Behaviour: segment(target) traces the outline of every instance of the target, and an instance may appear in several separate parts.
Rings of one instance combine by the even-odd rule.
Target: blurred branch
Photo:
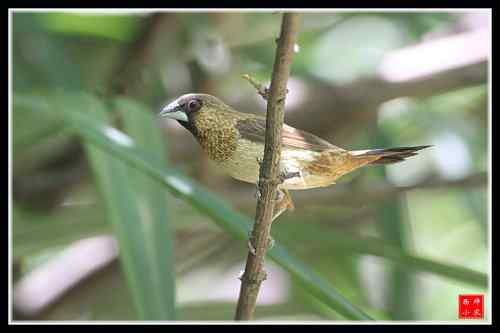
[[[13,181],[13,196],[15,201],[20,204],[33,210],[50,210],[60,203],[61,199],[82,180],[83,177],[88,174],[88,169],[86,164],[82,145],[76,140],[71,140],[52,154],[45,156],[43,160],[37,162],[33,169],[29,170],[24,170],[16,172],[20,168],[14,168]]]
[[[259,82],[258,82],[249,75],[247,74],[243,75],[244,80],[245,79],[256,89],[258,94],[265,100],[267,100],[269,97],[269,89]]]
[[[390,82],[406,82],[417,81],[435,73],[442,73],[451,71],[456,68],[465,68],[488,60],[490,49],[490,35],[488,29],[478,29],[478,30],[467,32],[425,42],[417,45],[408,47],[389,53],[384,59],[379,68],[379,75],[386,80]],[[470,52],[463,52],[466,48]],[[419,66],[410,66],[415,64]]]
[[[353,186],[341,183],[331,187],[325,188],[319,188],[312,191],[294,191],[294,201],[297,207],[303,206],[316,205],[324,205],[339,204],[352,205],[356,206],[370,204],[396,196],[402,193],[414,190],[428,190],[451,189],[455,188],[464,189],[470,189],[487,186],[487,172],[479,172],[457,180],[447,180],[431,176],[413,185],[405,186],[395,186],[387,182],[371,183],[362,187]],[[224,196],[232,199],[234,204],[238,206],[243,206],[248,203],[248,199],[252,196],[252,188],[248,187],[233,190],[229,193],[225,193]]]
[[[113,262],[118,254],[118,248],[115,239],[109,236],[99,236],[81,240],[76,242],[63,251],[60,255],[52,259],[46,264],[42,265],[21,279],[13,288],[13,306],[17,315],[24,317],[33,317],[37,316],[70,290],[74,287]]]
[[[396,196],[401,193],[416,190],[434,190],[456,188],[475,188],[487,185],[487,172],[480,172],[458,180],[454,180],[436,179],[436,177],[430,177],[413,185],[405,186],[395,186],[388,183],[371,184],[370,186],[363,189],[350,188],[349,190],[337,188],[334,186],[328,191],[323,192],[321,188],[317,193],[319,195],[316,197],[312,195],[308,198],[321,205],[321,196],[324,200],[328,198],[328,202],[351,204],[370,203]],[[303,194],[298,193],[294,196],[299,201],[301,197],[305,199],[307,196]],[[325,195],[319,196],[322,191]],[[329,192],[326,196],[325,192]]]
[[[385,56],[377,74],[374,78],[360,79],[349,84],[341,85],[332,85],[319,81],[308,82],[310,92],[310,96],[304,104],[288,111],[287,117],[291,126],[295,124],[306,130],[314,130],[317,135],[324,136],[330,133],[356,133],[351,126],[344,126],[349,123],[355,126],[364,127],[367,121],[372,122],[376,119],[378,105],[382,103],[398,97],[414,97],[423,98],[453,90],[478,85],[487,82],[488,62],[489,50],[482,45],[488,45],[484,30],[471,33],[466,33],[433,41],[428,41],[418,45],[394,51]],[[472,48],[478,48],[475,52],[463,52]],[[307,105],[307,113],[298,111]],[[464,58],[463,53],[469,54]]]
[[[169,13],[157,13],[151,15],[144,20],[142,28],[136,37],[135,41],[129,45],[125,51],[123,56],[116,66],[110,78],[111,83],[109,89],[112,94],[140,96],[145,88],[143,77],[144,70],[151,66],[150,63],[154,57],[155,49],[161,40],[166,30],[176,29],[177,25],[173,24],[175,21],[175,14]]]
[[[293,55],[293,51],[299,26],[299,14],[293,13],[284,13],[282,18],[281,31],[276,51],[271,83],[267,103],[266,135],[264,157],[260,170],[258,190],[260,195],[257,204],[255,221],[250,240],[254,250],[248,253],[245,271],[241,278],[241,286],[235,318],[237,320],[249,320],[253,318],[257,298],[262,281],[266,279],[266,273],[263,266],[271,228],[275,195],[276,197],[280,169],[279,165],[281,152],[281,133],[284,117],[284,110],[288,79]]]
[[[40,320],[43,315],[49,312],[57,305],[63,303],[64,299],[79,291],[82,286],[100,274],[110,266],[118,264],[119,252],[118,243],[115,237],[106,235],[98,235],[73,242],[52,259],[26,274],[17,281],[17,277],[20,273],[22,263],[18,260],[14,261],[16,277],[13,293],[13,304],[15,319]],[[227,251],[228,246],[235,242],[222,232],[217,232],[209,235],[210,245],[205,242],[193,249],[190,249],[180,261],[183,265],[176,268],[176,273],[180,275],[187,273],[191,269],[205,263],[207,259],[218,251]],[[186,240],[186,236],[179,232],[175,235],[180,245],[180,250],[189,245],[193,241],[192,237]],[[207,230],[202,230],[203,234],[197,236],[207,236]]]

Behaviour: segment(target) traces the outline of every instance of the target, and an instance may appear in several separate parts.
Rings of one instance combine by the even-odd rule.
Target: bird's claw
[[[279,190],[276,192],[276,196],[275,201],[277,202],[281,202],[281,199],[282,201],[285,195],[283,192],[284,191]]]
[[[251,229],[248,233],[248,240],[247,245],[250,252],[251,253],[255,256],[256,252],[256,250],[252,243],[253,238],[252,235],[252,231]]]
[[[278,180],[279,184],[283,184],[287,178],[287,172],[280,172],[279,177],[278,175]]]
[[[251,242],[251,240],[249,240],[247,244],[249,249],[250,253],[255,256],[256,255],[256,251]]]
[[[259,188],[259,184],[257,181],[256,185],[256,189],[255,194],[254,193],[255,198],[260,199],[261,197],[261,193]]]
[[[269,250],[273,248],[275,244],[275,240],[270,236],[269,236],[267,244],[267,249]]]

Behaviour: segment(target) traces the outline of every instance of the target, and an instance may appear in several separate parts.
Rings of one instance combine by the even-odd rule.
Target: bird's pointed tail
[[[371,164],[388,164],[397,163],[405,160],[406,158],[417,155],[417,151],[430,147],[432,145],[426,145],[422,146],[406,147],[402,147],[383,149],[361,150],[351,151],[352,156],[356,158],[365,159],[374,159],[368,163]]]

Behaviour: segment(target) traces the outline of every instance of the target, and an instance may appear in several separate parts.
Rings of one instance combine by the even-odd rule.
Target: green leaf
[[[132,15],[102,15],[80,14],[58,13],[48,13],[40,17],[44,25],[47,30],[71,35],[78,35],[96,37],[101,37],[113,39],[120,41],[126,41],[130,40],[137,28],[138,22],[138,18]]]
[[[392,265],[387,268],[388,281],[385,295],[388,312],[393,320],[411,320],[415,319],[415,306],[414,302],[415,284],[415,276],[408,265],[397,265]],[[396,247],[402,251],[406,250],[411,242],[411,233],[405,229],[404,216],[404,209],[406,206],[406,198],[403,194],[393,199],[387,200],[380,203],[377,208],[376,219],[376,225],[382,238],[388,243]],[[391,147],[390,136],[380,128],[373,141],[376,146],[387,147]],[[387,177],[385,168],[380,168],[376,171],[380,177],[384,179]]]
[[[150,287],[158,294],[157,298],[162,300],[164,309],[167,313],[167,319],[175,319],[175,275],[173,241],[173,234],[169,216],[167,210],[168,204],[165,191],[160,184],[135,168],[128,168],[128,172],[133,188],[137,190],[137,197],[144,227],[144,231],[147,235],[148,243],[144,244],[147,248],[148,254],[145,259],[150,261],[149,266],[157,271],[151,276],[155,285]],[[165,149],[156,117],[146,110],[144,106],[128,99],[121,98],[116,100],[115,106],[122,112],[124,127],[140,148],[158,157],[160,162],[166,167]]]
[[[174,320],[174,282],[172,264],[171,236],[166,226],[168,222],[165,209],[165,197],[160,194],[152,203],[148,201],[152,194],[158,193],[157,185],[143,178],[143,174],[132,168],[121,160],[113,157],[99,147],[86,141],[85,146],[100,189],[106,202],[109,216],[119,243],[120,255],[126,275],[128,284],[140,319],[149,320]],[[86,125],[73,116],[83,111],[88,119],[99,119],[99,129],[110,135],[115,135],[115,140],[126,138],[130,144],[136,144],[133,139],[107,125],[109,121],[107,109],[96,99],[86,95],[79,97],[79,104],[74,104],[74,111],[66,113],[72,124],[76,128]],[[137,128],[133,128],[134,135],[138,138],[137,145],[143,144],[147,140]],[[141,121],[148,121],[144,117]],[[162,153],[157,151],[158,155]]]

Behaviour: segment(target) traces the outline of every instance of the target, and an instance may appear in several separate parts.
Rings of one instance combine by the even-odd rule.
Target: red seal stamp
[[[484,295],[480,294],[469,294],[467,295],[459,295],[458,302],[459,300],[458,315],[458,319],[484,319]]]

